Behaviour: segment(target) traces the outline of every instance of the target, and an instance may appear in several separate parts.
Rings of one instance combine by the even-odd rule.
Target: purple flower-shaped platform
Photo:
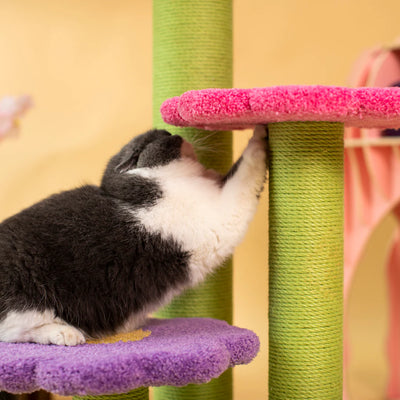
[[[87,344],[71,347],[25,343],[21,344],[7,343],[0,343],[0,389],[12,393],[27,393],[40,389],[63,395],[93,395],[123,393],[142,386],[157,386],[166,385],[181,386],[191,383],[206,383],[222,374],[227,369],[235,365],[249,363],[256,355],[259,349],[259,338],[251,331],[231,326],[223,321],[201,318],[179,318],[167,320],[150,319],[143,329],[151,331],[151,335],[139,341],[102,344]]]

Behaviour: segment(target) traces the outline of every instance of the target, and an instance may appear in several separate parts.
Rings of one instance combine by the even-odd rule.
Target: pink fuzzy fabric
[[[327,86],[277,86],[273,87],[248,89],[207,89],[187,92],[178,97],[166,100],[161,107],[161,111],[164,121],[172,125],[181,126],[192,126],[210,130],[225,130],[250,128],[257,124],[265,124],[273,122],[296,121],[334,121],[341,122],[348,126],[371,128],[400,128],[400,88],[396,87],[384,88],[372,88],[368,87],[354,88]]]

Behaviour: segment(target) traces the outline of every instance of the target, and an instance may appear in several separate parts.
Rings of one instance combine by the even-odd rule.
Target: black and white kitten
[[[266,170],[266,129],[258,126],[242,155],[226,176],[207,170],[198,162],[192,145],[178,136],[173,136],[165,130],[152,130],[133,139],[108,162],[100,187],[87,185],[77,189],[56,194],[3,221],[0,225],[0,341],[13,342],[33,342],[45,344],[74,345],[84,343],[86,338],[129,331],[141,325],[148,314],[158,309],[184,290],[201,282],[229,256],[242,239],[256,210],[259,195],[263,187]]]

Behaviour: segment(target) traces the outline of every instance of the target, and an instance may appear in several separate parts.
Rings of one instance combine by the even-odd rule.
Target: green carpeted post
[[[344,194],[343,175],[343,127],[342,123],[320,122],[291,122],[269,124],[270,156],[270,201],[269,212],[270,234],[269,345],[269,400],[303,399],[328,400],[342,399],[342,331],[343,309],[343,198]]]
[[[73,396],[73,400],[149,400],[149,388],[138,388],[138,389],[122,394],[103,395],[95,396]]]
[[[179,95],[186,91],[191,90],[215,87],[225,88],[232,87],[232,0],[205,0],[201,1],[181,0],[153,0],[153,118],[155,127],[168,129],[172,133],[179,134],[192,141],[200,141],[202,150],[199,155],[200,161],[208,167],[222,172],[227,172],[232,163],[232,137],[230,132],[207,132],[192,128],[178,128],[167,125],[162,121],[159,109],[163,101],[171,97]],[[186,293],[157,315],[163,317],[212,317],[232,322],[232,263],[228,263],[199,288]],[[155,399],[163,400],[172,399],[213,399],[230,400],[232,392],[231,371],[228,371],[219,379],[208,384],[199,386],[191,385],[184,388],[163,387],[154,389]]]

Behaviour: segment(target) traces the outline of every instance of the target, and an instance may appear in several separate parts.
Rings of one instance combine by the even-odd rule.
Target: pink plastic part
[[[400,187],[399,183],[400,163],[400,140],[397,145],[389,145],[385,148],[345,148],[345,241],[344,250],[345,258],[344,281],[345,312],[344,339],[345,356],[344,361],[346,366],[351,355],[348,341],[346,307],[351,289],[352,281],[361,257],[372,233],[380,223],[382,219],[400,205]],[[399,253],[396,253],[397,271],[393,260],[389,265],[390,286],[393,294],[391,300],[391,307],[398,307],[391,314],[391,324],[396,330],[400,321],[400,300],[395,293],[399,296],[400,277],[398,269],[400,265]],[[400,344],[400,335],[393,334],[388,345],[390,367],[392,371],[400,366],[400,352],[396,350]],[[382,151],[387,158],[387,164],[371,164],[372,157],[365,157],[365,153]],[[400,381],[397,374],[397,379],[393,379],[390,384],[391,391],[400,394]],[[378,182],[384,182],[388,189],[387,193],[381,192]],[[400,246],[400,242],[396,242],[394,249]]]
[[[352,280],[357,268],[361,256],[372,233],[388,213],[393,212],[397,215],[400,224],[400,138],[381,137],[382,130],[378,129],[361,129],[357,127],[345,129],[345,143],[349,144],[353,142],[353,146],[346,147],[345,152],[345,283],[344,289],[345,305],[344,338],[344,375],[345,379],[344,388],[344,399],[350,399],[347,392],[346,371],[351,354],[348,338],[346,307],[351,289]],[[387,399],[395,399],[400,397],[400,234],[398,230],[394,236],[387,268],[390,308],[390,320],[387,346],[389,369],[389,381],[387,389]],[[354,85],[389,86],[400,81],[400,49],[375,49],[362,55],[352,76]],[[359,141],[354,146],[354,139]]]
[[[394,211],[398,221],[398,226],[394,235],[388,265],[387,271],[390,306],[389,315],[388,348],[389,378],[387,393],[388,399],[396,399],[400,398],[400,292],[399,288],[400,278],[400,205],[398,205]]]
[[[161,113],[165,122],[180,126],[191,126],[213,130],[240,129],[251,127],[257,124],[265,124],[273,122],[296,121],[334,121],[343,122],[346,126],[386,128],[400,128],[400,88],[353,88],[329,86],[277,86],[273,87],[248,89],[207,89],[187,92],[178,97],[166,100],[161,107]]]
[[[380,47],[375,47],[377,48],[368,49],[363,52],[359,57],[354,64],[351,72],[349,78],[349,83],[351,87],[356,87],[367,86],[367,81],[372,67],[377,57],[385,51]]]

